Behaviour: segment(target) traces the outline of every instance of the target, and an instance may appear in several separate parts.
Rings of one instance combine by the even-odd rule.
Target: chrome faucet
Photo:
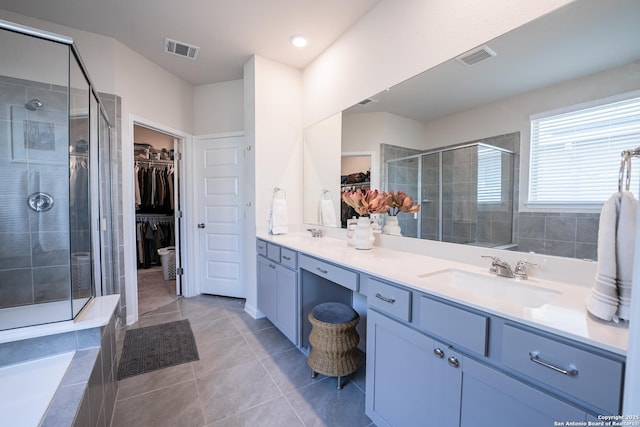
[[[516,279],[522,280],[526,280],[528,277],[527,267],[531,267],[536,268],[538,267],[538,264],[527,262],[529,261],[523,260],[519,260],[516,265],[514,272],[514,275]]]
[[[481,257],[492,259],[491,267],[489,271],[497,275],[498,276],[511,278],[515,277],[510,265],[505,261],[497,257],[491,256],[483,256]]]

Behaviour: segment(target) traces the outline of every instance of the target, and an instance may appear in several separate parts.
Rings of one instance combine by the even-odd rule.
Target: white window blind
[[[502,200],[502,155],[501,151],[483,146],[478,146],[478,176],[477,203],[500,203]]]
[[[640,146],[640,97],[624,100],[531,120],[531,146],[529,192],[529,204],[564,204],[581,205],[600,204],[607,200],[618,188],[618,176],[622,151]],[[639,186],[640,164],[633,175],[630,189],[637,192]]]

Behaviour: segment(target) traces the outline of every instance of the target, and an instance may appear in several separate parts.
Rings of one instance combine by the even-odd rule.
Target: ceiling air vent
[[[460,62],[467,66],[471,66],[479,63],[489,59],[496,56],[496,53],[492,49],[485,45],[467,52],[455,58]]]
[[[191,59],[197,59],[200,48],[196,46],[187,44],[186,43],[166,38],[165,41],[165,52],[173,54]]]
[[[358,104],[363,106],[373,102],[373,103],[378,102],[378,101],[372,98],[368,98],[364,100],[359,102]]]

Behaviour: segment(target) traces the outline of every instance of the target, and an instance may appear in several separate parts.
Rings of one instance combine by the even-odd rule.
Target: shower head
[[[30,111],[35,111],[43,106],[43,104],[38,98],[34,98],[29,101],[23,106]]]

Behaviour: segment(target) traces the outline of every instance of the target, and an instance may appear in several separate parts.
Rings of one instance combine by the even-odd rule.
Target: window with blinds
[[[502,155],[501,151],[487,147],[479,146],[477,154],[478,156],[478,173],[477,202],[481,204],[498,203],[502,202]]]
[[[622,151],[640,146],[640,98],[636,92],[633,98],[606,103],[559,114],[537,116],[531,118],[531,144],[528,201],[530,205],[570,205],[587,207],[602,204],[618,189],[618,176]],[[638,191],[640,173],[632,174],[631,191]]]

